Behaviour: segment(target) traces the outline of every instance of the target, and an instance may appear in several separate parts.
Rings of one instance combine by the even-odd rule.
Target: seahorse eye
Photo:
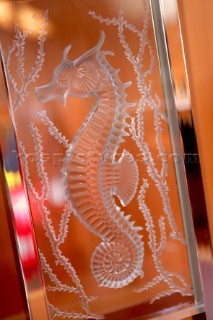
[[[67,87],[69,83],[68,78],[64,78],[60,77],[56,79],[57,84],[62,87]]]
[[[65,71],[65,72],[70,70],[70,65],[67,63],[63,63],[61,66],[61,70],[62,72]]]
[[[59,65],[57,69],[55,71],[55,80],[59,86],[63,87],[68,86],[70,74],[71,68],[69,64],[65,63]]]

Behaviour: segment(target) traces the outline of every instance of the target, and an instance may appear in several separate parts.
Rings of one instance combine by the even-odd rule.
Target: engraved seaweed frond
[[[42,122],[46,125],[51,136],[52,136],[60,143],[66,148],[68,148],[70,144],[67,138],[64,136],[62,134],[49,118],[47,115],[46,111],[40,111],[42,112],[38,112],[38,114]]]
[[[54,286],[47,286],[46,289],[48,291],[52,291],[54,292],[59,291],[73,293],[78,293],[77,289],[75,287],[71,287],[67,285],[62,283],[54,273],[52,269],[48,263],[47,262],[46,258],[43,253],[39,250],[39,254],[41,266],[44,273],[48,275],[49,279],[53,282]]]
[[[46,199],[48,198],[49,190],[49,182],[47,174],[44,167],[43,150],[42,140],[41,136],[37,127],[35,127],[33,123],[30,123],[29,126],[32,138],[34,143],[35,159],[35,160],[38,176],[40,179],[42,187],[41,192],[40,199]]]
[[[64,292],[76,294],[80,299],[83,312],[81,313],[62,311],[55,307],[50,303],[48,303],[52,319],[57,316],[64,318],[77,319],[103,319],[103,316],[94,314],[90,311],[89,303],[95,299],[93,296],[89,297],[87,296],[75,270],[70,261],[67,257],[65,257],[60,248],[60,245],[65,242],[68,232],[68,227],[72,211],[69,205],[65,202],[61,216],[58,233],[57,234],[53,224],[51,211],[47,207],[48,203],[49,187],[49,181],[47,173],[45,169],[44,160],[43,142],[42,137],[38,129],[34,123],[30,123],[29,127],[34,147],[37,176],[39,178],[41,192],[36,190],[30,176],[30,172],[28,160],[28,155],[22,142],[20,140],[20,150],[22,155],[23,167],[28,190],[31,198],[37,205],[38,210],[41,215],[43,228],[44,228],[46,236],[49,241],[53,256],[55,257],[55,266],[60,265],[68,275],[73,284],[72,286],[62,283],[49,264],[43,252],[39,251],[41,266],[43,271],[48,277],[53,284],[46,287],[47,292]]]
[[[61,216],[61,220],[59,226],[60,226],[59,231],[58,237],[57,238],[57,242],[58,246],[64,242],[68,233],[68,225],[70,217],[71,212],[70,207],[67,203],[64,207],[63,212]]]
[[[31,30],[22,31],[19,25],[15,24],[15,38],[12,43],[12,45],[8,47],[6,52],[3,52],[3,56],[9,87],[11,95],[11,103],[14,113],[24,102],[29,94],[28,88],[31,83],[35,82],[38,78],[44,62],[45,55],[44,48],[44,44],[46,40],[47,34],[47,28],[48,12],[46,11],[43,16],[42,19],[41,27],[39,31],[38,42],[38,49],[36,58],[35,65],[27,75],[25,70],[26,54],[25,49],[26,41],[31,33]],[[17,78],[14,74],[13,68],[14,68],[13,64],[14,56],[17,60]]]
[[[141,288],[135,290],[138,292],[149,290],[163,281],[168,285],[168,291],[161,293],[150,302],[152,302],[165,296],[178,292],[184,295],[192,295],[191,289],[182,276],[177,273],[171,274],[165,270],[161,260],[161,255],[167,244],[167,229],[165,218],[167,218],[168,224],[171,230],[170,237],[185,244],[185,241],[177,226],[172,209],[167,179],[168,173],[168,164],[165,160],[166,151],[164,146],[162,137],[163,131],[163,123],[167,123],[167,117],[162,107],[162,102],[157,92],[153,92],[153,81],[150,77],[154,70],[155,66],[155,55],[148,34],[150,22],[150,5],[148,0],[144,0],[143,28],[140,30],[125,19],[125,8],[124,1],[121,0],[118,16],[110,18],[100,15],[93,11],[89,11],[89,15],[94,19],[110,27],[116,28],[119,41],[127,60],[131,64],[134,71],[137,82],[137,87],[141,97],[138,103],[135,116],[131,117],[130,135],[138,147],[142,156],[149,178],[153,181],[157,188],[162,201],[163,212],[160,216],[158,223],[160,234],[159,240],[157,240],[156,231],[157,226],[155,226],[152,214],[146,204],[145,198],[147,190],[149,186],[148,180],[144,179],[138,197],[139,208],[143,215],[148,236],[148,243],[150,248],[157,273],[157,276]],[[153,115],[155,135],[156,149],[158,152],[158,160],[161,165],[160,169],[157,164],[149,144],[146,140],[145,123],[146,110],[152,111]],[[130,31],[138,37],[139,47],[138,53],[134,55],[129,42],[124,34],[126,30]],[[147,67],[143,60],[149,56],[150,63]],[[174,279],[179,280],[179,285],[177,285]]]
[[[93,10],[88,13],[95,19],[104,24],[116,26],[119,40],[127,59],[131,64],[136,75],[138,90],[141,96],[136,112],[136,116],[132,121],[130,131],[133,139],[136,143],[143,157],[144,162],[147,167],[147,172],[156,185],[162,198],[163,204],[164,212],[168,219],[169,224],[172,230],[171,237],[185,244],[185,240],[178,230],[176,224],[171,207],[170,200],[168,193],[168,185],[166,179],[168,172],[168,164],[163,157],[166,153],[165,148],[162,142],[162,125],[161,121],[167,121],[167,118],[161,107],[161,100],[156,92],[153,96],[152,89],[152,81],[147,78],[154,71],[155,59],[154,54],[148,35],[150,11],[149,1],[145,1],[144,20],[143,29],[139,30],[131,24],[126,21],[124,17],[124,4],[122,0],[117,18],[113,17],[112,20],[108,19],[96,14]],[[150,108],[154,114],[154,124],[156,136],[156,146],[159,152],[158,162],[161,160],[162,167],[159,173],[157,169],[151,150],[148,144],[145,140],[144,121],[144,113],[146,108]],[[136,34],[138,37],[140,47],[137,55],[133,54],[124,33],[126,28]],[[146,48],[147,48],[150,56],[150,63],[147,70],[144,69],[143,60]]]
[[[50,310],[51,311],[52,319],[56,318],[54,317],[59,317],[63,319],[98,319],[103,319],[103,317],[102,316],[98,316],[95,314],[90,313],[90,314],[86,315],[88,314],[79,313],[75,312],[61,311],[57,308],[55,307],[51,304],[49,304]]]
[[[149,239],[149,247],[152,253],[152,256],[156,270],[158,275],[149,282],[142,287],[135,290],[136,293],[141,293],[150,289],[162,282],[166,283],[168,286],[168,290],[164,292],[161,292],[152,298],[149,303],[151,303],[164,297],[175,293],[179,293],[183,296],[190,296],[194,294],[184,278],[180,274],[173,272],[168,272],[165,268],[160,258],[162,251],[166,245],[166,234],[164,218],[160,216],[159,223],[160,233],[160,237],[159,244],[157,244],[156,229],[154,224],[152,215],[146,203],[145,199],[147,190],[149,186],[148,180],[144,179],[139,193],[138,198],[139,207],[144,217],[146,229],[148,233]],[[174,279],[178,280],[178,284]]]

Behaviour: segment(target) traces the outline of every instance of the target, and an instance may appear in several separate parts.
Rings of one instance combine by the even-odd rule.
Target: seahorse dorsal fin
[[[124,150],[119,160],[115,163],[113,167],[114,171],[118,173],[116,176],[117,176],[117,180],[116,181],[114,180],[115,185],[114,188],[114,192],[118,197],[122,205],[125,206],[131,201],[135,194],[137,188],[139,176],[138,169],[137,165],[132,155],[128,151]]]

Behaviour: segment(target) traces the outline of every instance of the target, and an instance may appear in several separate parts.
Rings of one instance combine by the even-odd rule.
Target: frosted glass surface
[[[29,197],[51,318],[88,319],[161,319],[179,319],[196,312],[187,249],[174,167],[174,162],[180,159],[172,154],[167,117],[165,108],[151,17],[149,1],[106,1],[100,0],[86,1],[44,1],[0,3],[0,12],[4,12],[5,19],[0,22],[4,64],[9,90],[10,102],[17,133],[20,159],[24,171]]]

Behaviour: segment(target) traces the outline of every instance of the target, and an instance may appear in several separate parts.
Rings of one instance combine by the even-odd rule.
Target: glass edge
[[[199,266],[195,235],[192,216],[190,200],[189,198],[185,170],[182,145],[180,139],[175,138],[180,135],[180,131],[178,123],[178,113],[176,108],[173,84],[172,70],[166,34],[166,26],[161,6],[161,0],[150,0],[152,15],[153,26],[154,30],[158,57],[165,103],[168,119],[171,142],[173,154],[177,154],[181,159],[181,161],[173,161],[176,174],[177,183],[183,222],[187,246],[192,282],[194,293],[197,312],[201,313],[205,311],[203,301],[203,291],[201,281],[201,274]]]

